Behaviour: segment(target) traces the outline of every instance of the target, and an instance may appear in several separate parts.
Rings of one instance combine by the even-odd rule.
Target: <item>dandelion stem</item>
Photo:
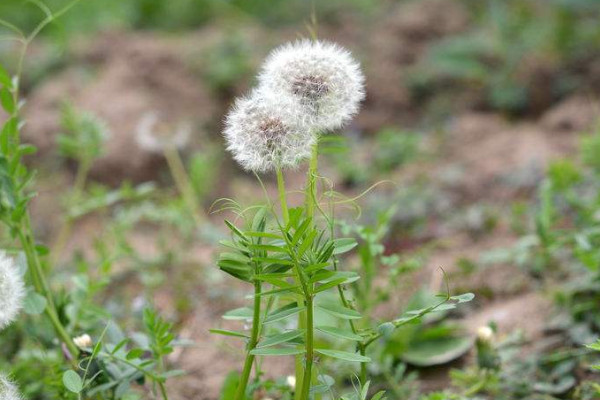
[[[303,377],[302,379],[301,400],[308,400],[312,378],[312,370],[314,359],[314,311],[313,296],[309,295],[306,300],[306,357]]]
[[[255,280],[254,285],[255,292],[254,301],[252,327],[252,331],[250,340],[248,343],[246,357],[238,388],[235,396],[235,400],[242,400],[246,399],[246,389],[249,381],[249,377],[251,372],[255,357],[251,352],[256,347],[260,330],[261,295],[261,283],[259,280]]]
[[[310,161],[308,173],[307,177],[307,181],[306,204],[306,213],[308,218],[314,218],[315,201],[317,197],[316,190],[316,179],[318,172],[318,142],[313,145],[312,150],[312,155]]]
[[[276,169],[279,197],[283,217],[284,225],[287,225],[289,221],[289,214],[286,196],[285,183],[283,174],[281,168],[277,167]]]
[[[299,391],[296,391],[295,400],[307,400],[310,389],[312,377],[313,349],[313,337],[314,333],[313,320],[313,300],[311,295],[304,289],[304,300],[308,311],[299,314],[298,319],[298,325],[300,329],[306,329],[305,341],[306,347],[306,359],[304,367],[302,364],[301,355],[296,358],[296,377],[297,387],[303,388]],[[314,221],[314,215],[316,195],[316,177],[318,173],[318,140],[312,147],[312,154],[307,175],[307,181],[305,197],[305,208],[307,217]],[[299,278],[301,274],[299,270]]]

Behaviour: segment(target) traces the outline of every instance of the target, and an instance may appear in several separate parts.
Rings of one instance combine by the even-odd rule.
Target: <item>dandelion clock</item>
[[[359,65],[348,51],[336,44],[320,41],[303,40],[284,45],[274,50],[264,63],[259,79],[261,89],[281,98],[288,97],[299,105],[302,112],[299,116],[303,123],[314,126],[318,131],[328,131],[336,129],[344,125],[356,114],[365,95],[364,86],[364,78]]]

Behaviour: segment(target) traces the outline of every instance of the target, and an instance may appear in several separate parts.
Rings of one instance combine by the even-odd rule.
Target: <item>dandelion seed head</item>
[[[185,147],[189,142],[191,137],[191,126],[187,123],[181,123],[175,126],[169,126],[161,123],[159,114],[155,112],[148,112],[141,117],[137,125],[135,135],[136,142],[144,150],[154,153],[162,153],[166,149],[170,148],[181,149]]]
[[[266,172],[277,167],[286,168],[292,168],[296,166],[303,160],[310,157],[312,145],[317,141],[315,135],[298,119],[297,108],[286,99],[279,96],[271,96],[257,90],[247,97],[238,99],[226,118],[225,124],[224,135],[227,142],[227,149],[232,153],[234,158],[241,166],[247,170],[258,172]]]
[[[0,400],[22,400],[22,398],[18,391],[16,386],[9,378],[2,374],[0,374]]]
[[[21,308],[25,292],[23,279],[20,272],[11,258],[7,256],[5,252],[0,252],[0,330],[11,324],[16,318]]]
[[[350,52],[335,44],[321,41],[302,40],[284,45],[274,50],[269,56],[265,62],[259,77],[259,81],[262,88],[276,94],[288,96],[294,99],[303,112],[301,116],[305,123],[314,125],[318,130],[325,131],[336,129],[344,125],[356,114],[365,95],[364,86],[364,78],[359,64],[355,61]]]

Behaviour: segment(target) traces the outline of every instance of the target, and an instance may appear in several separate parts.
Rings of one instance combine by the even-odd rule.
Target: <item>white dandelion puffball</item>
[[[15,384],[9,379],[4,375],[0,374],[0,400],[22,400],[22,399]]]
[[[344,125],[358,112],[361,101],[365,98],[364,81],[364,76],[358,63],[354,59],[349,51],[333,43],[318,41],[303,40],[284,45],[274,50],[266,59],[259,77],[260,86],[276,95],[291,97],[300,104],[304,112],[303,118],[306,123],[314,125],[317,130],[324,131],[336,129]]]
[[[233,154],[233,158],[245,169],[257,172],[264,172],[278,168],[288,168],[297,166],[301,161],[310,157],[312,145],[316,142],[316,137],[308,127],[298,123],[297,108],[293,104],[289,104],[283,99],[267,96],[259,91],[254,91],[249,97],[241,98],[237,100],[226,118],[224,133],[227,144],[227,149]]]
[[[5,252],[0,252],[0,330],[11,324],[16,318],[22,306],[22,303],[25,292],[23,279],[18,269],[11,258],[8,257]]]

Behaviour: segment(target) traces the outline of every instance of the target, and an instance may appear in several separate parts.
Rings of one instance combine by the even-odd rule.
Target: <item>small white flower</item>
[[[224,135],[227,142],[227,149],[232,153],[235,160],[245,169],[257,172],[264,172],[279,167],[284,168],[295,167],[303,160],[310,157],[312,145],[316,142],[316,137],[306,126],[299,123],[296,107],[284,99],[267,95],[260,91],[255,91],[248,97],[238,99],[226,118],[225,124]]]
[[[25,292],[23,279],[13,260],[7,256],[5,252],[0,252],[0,330],[11,324],[16,318],[21,308]]]
[[[0,400],[22,400],[22,399],[15,384],[4,375],[0,373]]]
[[[276,96],[289,96],[301,105],[304,114],[302,119],[309,125],[314,125],[317,130],[322,131],[337,129],[346,123],[356,114],[365,95],[364,86],[364,78],[359,65],[353,58],[349,51],[333,43],[318,41],[303,40],[284,45],[274,50],[266,60],[259,77],[261,89],[272,93]]]
[[[488,326],[481,326],[477,331],[477,335],[478,339],[482,342],[489,342],[493,339],[494,335],[494,332],[492,328]]]
[[[80,348],[86,349],[87,348],[91,348],[93,344],[92,338],[87,334],[83,334],[83,335],[73,338],[73,343]]]
[[[295,389],[296,385],[296,380],[295,376],[289,375],[291,376],[287,376],[286,381],[287,384],[292,390]]]
[[[142,116],[137,125],[135,138],[138,145],[145,150],[154,153],[161,153],[167,148],[183,149],[188,144],[191,136],[191,129],[190,125],[186,123],[182,123],[174,127],[164,125],[160,123],[159,115],[155,112],[148,112]]]

